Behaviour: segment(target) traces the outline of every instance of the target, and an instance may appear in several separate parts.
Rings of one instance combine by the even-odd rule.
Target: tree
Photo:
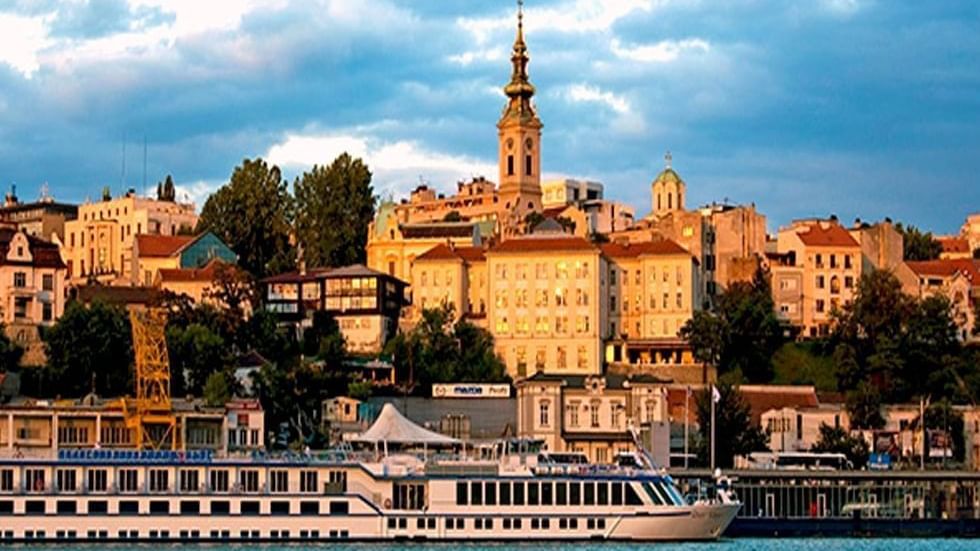
[[[293,266],[295,257],[290,240],[293,203],[278,167],[270,167],[261,159],[251,160],[245,159],[242,165],[235,168],[230,181],[209,197],[202,210],[196,232],[210,231],[231,247],[238,256],[242,267],[259,278],[284,271]]]
[[[681,328],[680,335],[689,341],[696,358],[703,362],[718,366],[719,373],[738,372],[750,382],[768,383],[772,377],[772,358],[775,352],[783,343],[782,331],[775,313],[768,280],[760,269],[751,282],[734,282],[718,297],[717,306],[715,313],[698,312]]]
[[[5,331],[2,323],[0,323],[0,373],[8,372],[17,369],[21,358],[23,354],[23,349],[11,340],[10,340]]]
[[[863,438],[852,436],[841,427],[832,427],[822,422],[819,428],[820,436],[817,442],[811,447],[810,451],[816,453],[837,453],[844,454],[856,469],[862,469],[867,463],[870,451],[867,443]]]
[[[814,385],[819,391],[837,391],[838,376],[837,365],[832,357],[824,354],[820,349],[819,343],[811,342],[790,342],[783,345],[773,356],[774,375],[773,384],[796,385]]]
[[[458,222],[463,221],[463,217],[461,215],[458,210],[452,210],[444,216],[442,221],[447,222]]]
[[[174,202],[176,199],[176,191],[172,176],[168,174],[166,177],[164,182],[158,183],[157,190],[157,200],[164,201]]]
[[[493,336],[489,332],[461,319],[454,322],[455,316],[453,305],[445,304],[438,308],[425,309],[419,322],[410,332],[400,334],[389,342],[386,352],[394,358],[397,378],[407,386],[423,394],[428,393],[432,384],[454,382],[509,382],[505,365],[495,353]]]
[[[61,318],[44,335],[46,354],[48,360],[44,376],[45,382],[39,390],[48,396],[81,396],[93,390],[104,396],[118,396],[132,394],[132,363],[133,357],[131,331],[128,315],[122,308],[98,302],[87,305],[76,302],[70,302]]]
[[[540,212],[535,211],[531,211],[525,215],[524,220],[525,233],[529,234],[533,232],[536,227],[543,222],[544,222],[545,218]]]
[[[372,174],[362,160],[343,153],[328,166],[315,166],[296,180],[294,184],[296,200],[296,234],[303,251],[303,258],[309,266],[341,266],[364,262],[367,237],[367,228],[374,216],[376,199],[371,184]]]
[[[229,374],[224,371],[215,371],[209,375],[203,389],[203,398],[206,405],[213,407],[224,406],[232,397],[232,387],[229,382]]]
[[[876,387],[868,382],[864,381],[859,384],[857,388],[847,393],[846,398],[846,408],[849,414],[851,427],[856,429],[871,430],[880,429],[885,426],[885,420],[882,415],[881,408],[882,401],[880,393]]]
[[[248,273],[234,265],[216,261],[211,287],[205,293],[205,297],[223,306],[230,311],[231,315],[240,318],[245,318],[246,312],[258,307],[258,294],[254,280]]]
[[[716,448],[715,452],[716,466],[722,468],[730,468],[733,464],[735,455],[745,455],[757,451],[766,451],[768,447],[769,435],[759,427],[752,424],[750,408],[736,386],[723,379],[716,386],[720,395],[720,400],[715,406],[716,429],[715,434]],[[700,437],[697,447],[699,456],[704,464],[710,464],[711,412],[711,388],[707,387],[697,395],[696,402],[697,415]]]
[[[202,396],[209,379],[212,375],[229,367],[231,363],[230,350],[221,336],[207,327],[198,323],[193,323],[186,326],[170,325],[167,330],[167,338],[171,369],[172,391],[175,395],[187,393],[196,396]]]
[[[905,227],[900,223],[896,225],[896,230],[903,236],[903,255],[905,260],[919,261],[937,259],[942,252],[942,245],[933,236],[931,232],[923,232],[914,226],[909,226]]]

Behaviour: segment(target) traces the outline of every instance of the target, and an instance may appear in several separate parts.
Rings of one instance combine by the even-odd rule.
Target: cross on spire
[[[664,157],[665,161],[665,168],[667,169],[671,169],[672,167],[672,155],[671,153],[668,149]]]

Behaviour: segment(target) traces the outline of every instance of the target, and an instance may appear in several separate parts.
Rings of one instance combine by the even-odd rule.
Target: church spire
[[[523,0],[518,0],[517,32],[513,46],[511,59],[512,63],[512,74],[510,82],[504,87],[504,91],[509,101],[503,117],[514,116],[535,116],[531,100],[535,92],[535,88],[530,82],[527,70],[529,59],[527,48],[524,38],[523,25]]]

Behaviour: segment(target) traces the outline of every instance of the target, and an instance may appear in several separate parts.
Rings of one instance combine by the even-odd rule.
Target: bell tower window
[[[527,175],[531,175],[533,174],[532,167],[532,156],[530,155],[526,155],[525,158],[525,174]]]
[[[514,174],[514,156],[512,155],[508,155],[507,164],[508,169],[507,171],[509,176],[513,176]]]
[[[672,203],[672,199],[673,195],[670,193],[667,194],[668,202],[667,201],[668,205],[667,207],[669,211],[670,210],[673,208]]]

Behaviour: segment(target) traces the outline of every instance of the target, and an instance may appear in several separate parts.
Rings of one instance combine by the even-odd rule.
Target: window
[[[14,272],[14,287],[26,287],[26,274],[23,272]]]
[[[87,473],[87,490],[90,492],[104,492],[107,488],[107,471],[104,469],[90,469]]]
[[[555,289],[555,306],[567,306],[566,290],[560,287]]]
[[[470,483],[470,505],[483,505],[483,500],[482,491],[483,487],[482,482],[477,482],[475,481]]]
[[[254,493],[259,491],[258,476],[258,470],[243,470],[240,474],[240,481],[241,491]]]
[[[535,363],[535,367],[536,371],[540,372],[544,370],[545,366],[546,358],[546,352],[544,348],[538,348],[536,351]]]
[[[542,482],[540,485],[540,497],[541,505],[553,505],[553,486],[551,482]]]
[[[565,346],[557,346],[557,369],[565,369],[567,366],[567,352]]]
[[[581,506],[581,484],[577,482],[571,482],[569,485],[569,495],[568,504],[572,506]]]
[[[844,287],[848,289],[854,288],[853,287],[853,281],[854,281],[852,276],[845,276],[844,281]],[[846,257],[844,258],[848,258],[850,257]]]
[[[290,514],[290,501],[272,501],[270,504],[270,514],[276,516],[285,516]]]
[[[118,482],[119,490],[123,492],[136,492],[137,488],[138,474],[136,469],[122,469],[118,471]]]
[[[845,255],[844,258],[844,268],[847,269],[851,269],[852,265],[851,255]]]
[[[163,493],[169,491],[169,472],[164,469],[151,469],[149,472],[150,486],[149,490],[152,492]]]
[[[499,489],[499,505],[511,505],[511,487],[510,483],[506,482],[501,482]]]
[[[330,515],[335,516],[343,516],[349,514],[349,503],[345,501],[331,501],[329,507],[329,511]]]
[[[527,175],[531,175],[533,174],[532,167],[532,156],[530,155],[526,155],[525,158],[525,174]]]
[[[525,505],[525,486],[523,482],[513,482],[513,505]]]
[[[823,275],[820,275],[816,276],[816,288],[821,289],[825,288],[825,279]]]
[[[566,261],[560,261],[556,263],[556,279],[568,279],[568,265]]]
[[[485,486],[484,493],[484,501],[485,505],[496,505],[497,499],[496,492],[497,486],[496,482],[487,482]]]
[[[315,471],[301,471],[300,476],[300,491],[306,493],[312,493],[317,491],[318,485],[318,473]]]
[[[825,301],[821,299],[817,299],[816,302],[816,311],[819,313],[823,313],[825,310]]]
[[[536,482],[529,482],[527,486],[527,505],[539,505],[539,484]]]
[[[579,345],[577,351],[577,368],[580,370],[585,370],[588,366],[588,356],[587,347],[584,345]]]
[[[5,492],[9,492],[13,491],[13,469],[2,469],[0,472],[0,491]]]
[[[288,492],[288,472],[284,470],[273,470],[269,472],[270,480],[270,491],[276,493],[283,493]]]
[[[596,401],[590,404],[590,423],[592,428],[598,428],[600,425],[599,419],[599,415],[600,403]]]
[[[56,472],[56,486],[58,492],[73,492],[77,489],[76,480],[76,471],[73,469],[58,469]]]
[[[52,304],[48,302],[42,302],[42,321],[48,322],[53,320],[53,311]]]
[[[42,290],[47,291],[52,291],[54,287],[53,275],[49,274],[44,274],[42,277]]]
[[[195,500],[181,500],[179,506],[179,510],[181,515],[192,516],[196,516],[200,514],[200,502]]]
[[[210,514],[214,516],[226,516],[230,514],[230,503],[227,501],[220,500],[222,501],[212,501],[210,507]]]
[[[170,504],[168,501],[156,500],[151,500],[149,506],[149,511],[151,515],[169,515],[170,511]]]
[[[514,175],[514,156],[512,155],[508,155],[507,160],[507,173],[510,177]]]
[[[539,426],[546,427],[550,425],[550,403],[548,400],[544,400],[539,403]]]
[[[567,420],[569,427],[576,428],[579,424],[579,408],[581,403],[577,401],[571,401],[566,406],[566,414]]]
[[[179,470],[179,488],[181,492],[197,492],[199,489],[199,473],[195,470]]]
[[[209,473],[210,489],[213,492],[227,492],[229,485],[229,474],[227,470],[213,470]]]
[[[258,515],[260,511],[260,506],[258,501],[242,501],[240,505],[240,514],[242,515],[251,516]]]
[[[833,294],[840,294],[840,281],[837,276],[833,276],[830,281],[830,292]]]

